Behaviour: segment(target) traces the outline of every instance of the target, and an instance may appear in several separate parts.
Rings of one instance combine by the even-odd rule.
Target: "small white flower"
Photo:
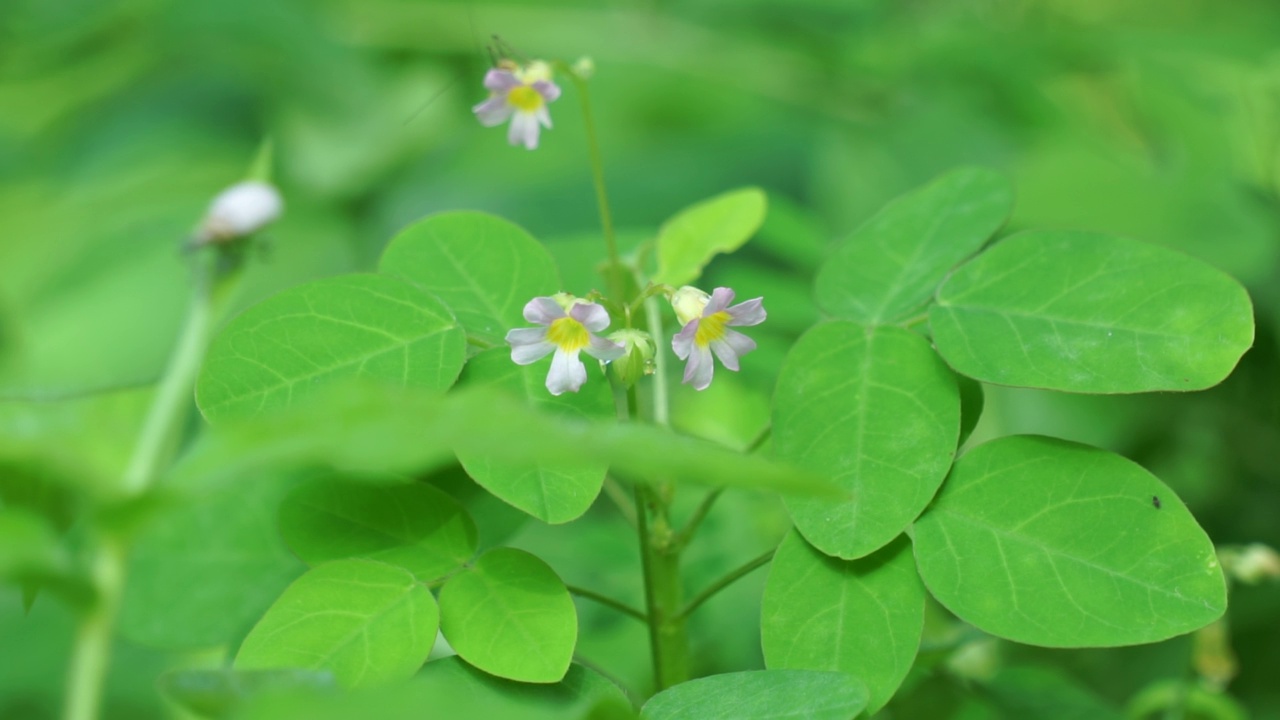
[[[277,219],[283,210],[283,201],[275,187],[267,183],[258,181],[247,181],[232,186],[222,192],[214,198],[197,233],[196,241],[200,243],[221,242],[240,238],[256,232]]]
[[[560,97],[560,88],[551,81],[551,68],[546,62],[536,61],[523,68],[514,65],[488,70],[483,84],[490,92],[489,99],[474,106],[473,111],[481,123],[487,127],[497,126],[510,119],[508,138],[511,145],[521,145],[531,150],[537,147],[541,126],[550,129],[552,124],[547,105]]]
[[[600,305],[561,294],[554,297],[536,297],[525,306],[523,313],[527,321],[544,326],[537,328],[520,328],[509,330],[505,339],[512,349],[512,361],[521,365],[531,364],[554,352],[554,356],[546,381],[546,388],[555,396],[568,391],[577,392],[587,379],[586,367],[578,358],[580,351],[605,362],[620,358],[626,352],[622,345],[594,335],[608,327],[610,321],[607,311]]]
[[[761,324],[767,316],[760,297],[729,307],[735,294],[730,288],[716,288],[711,295],[690,286],[684,286],[672,296],[672,306],[684,328],[672,340],[673,350],[681,360],[688,360],[682,380],[700,391],[706,389],[712,381],[714,370],[712,354],[719,359],[726,369],[737,372],[739,368],[738,358],[757,348],[756,343],[748,337],[729,328],[735,326],[751,326]]]

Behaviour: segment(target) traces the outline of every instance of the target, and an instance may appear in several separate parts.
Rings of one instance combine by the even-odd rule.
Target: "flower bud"
[[[712,297],[700,289],[690,286],[683,286],[675,292],[671,298],[671,303],[680,324],[683,327],[693,320],[701,317],[704,309]]]
[[[642,377],[653,372],[653,360],[655,352],[655,343],[647,332],[631,329],[623,329],[610,334],[608,339],[623,346],[625,354],[610,363],[613,371],[618,380],[628,386],[632,385]]]
[[[590,79],[594,75],[595,69],[595,64],[593,59],[588,56],[583,56],[576,61],[572,67],[573,73],[581,79],[586,80]]]
[[[547,62],[540,60],[534,60],[527,65],[519,69],[516,73],[517,77],[523,82],[531,85],[536,82],[543,81],[552,81],[554,73],[552,66]]]
[[[1249,585],[1253,585],[1265,580],[1280,580],[1280,554],[1268,546],[1260,543],[1252,543],[1242,548],[1235,547],[1221,549],[1219,553],[1225,570],[1232,578]]]
[[[210,206],[197,234],[197,242],[202,243],[230,241],[255,233],[278,218],[283,209],[282,198],[274,186],[260,181],[247,181],[232,186],[216,196]]]

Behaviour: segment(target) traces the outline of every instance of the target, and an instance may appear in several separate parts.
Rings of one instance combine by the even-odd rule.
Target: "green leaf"
[[[247,671],[237,671],[226,669],[200,670],[172,670],[158,677],[157,684],[164,694],[200,717],[226,717],[243,705],[258,696],[311,688],[318,689],[332,687],[333,675],[327,672],[290,669]]]
[[[246,482],[195,494],[159,515],[139,536],[130,555],[130,567],[121,609],[121,630],[135,642],[166,648],[202,648],[226,644],[243,633],[304,568],[281,543],[275,521],[278,504],[293,485],[272,474],[254,473],[247,476]]]
[[[961,403],[961,422],[960,435],[958,444],[963,445],[977,425],[985,407],[985,391],[980,383],[966,376],[958,375],[956,377]]]
[[[584,514],[599,494],[609,464],[596,459],[581,459],[578,453],[568,453],[559,461],[530,463],[522,458],[505,458],[503,444],[495,441],[475,450],[460,449],[458,459],[471,477],[497,497],[541,520],[554,524],[571,521]],[[477,354],[468,364],[463,382],[468,386],[496,389],[528,403],[532,408],[545,411],[549,415],[582,420],[607,420],[616,416],[610,385],[600,378],[583,386],[579,392],[553,396],[545,388],[546,362],[522,367],[511,361],[510,350],[502,346]]]
[[[888,326],[872,328],[837,320],[814,327],[793,346],[784,363],[775,392],[773,422],[776,456],[832,478],[847,494],[843,500],[790,497],[786,503],[800,533],[823,552],[848,559],[864,556],[885,545],[904,530],[928,504],[945,476],[955,453],[960,423],[960,400],[955,378],[922,338],[904,329]]]
[[[828,557],[809,545],[794,531],[784,539],[773,559],[762,603],[762,642],[767,668],[777,668],[841,671],[862,680],[869,694],[868,711],[873,713],[885,705],[905,678],[915,658],[924,625],[925,592],[916,572],[905,536],[870,557],[849,561]]]
[[[51,524],[37,513],[21,508],[0,508],[0,580],[11,581],[64,572],[68,569],[69,559],[65,550],[61,545]]]
[[[934,342],[945,359],[956,371],[985,382],[1087,393],[1129,393],[1168,390],[1200,390],[1224,380],[1253,341],[1253,314],[1248,294],[1233,278],[1197,260],[1161,247],[1093,233],[1040,231],[1021,233],[1004,240],[957,270],[940,288],[929,316]]]
[[[1012,436],[986,443],[965,454],[956,464],[936,502],[915,524],[914,541],[919,572],[933,595],[958,617],[993,635],[1025,643],[1054,647],[1115,646],[1154,642],[1195,630],[1222,616],[1226,603],[1224,579],[1210,540],[1175,494],[1159,480],[1128,459],[1099,449],[1044,437]]]
[[[468,663],[490,674],[522,682],[551,683],[560,681],[568,670],[577,638],[578,625],[575,607],[568,591],[552,569],[533,554],[510,548],[497,548],[481,556],[471,568],[452,577],[440,591],[441,629],[450,645]]]
[[[693,282],[701,276],[703,269],[716,254],[733,252],[743,245],[760,227],[764,220],[767,202],[764,192],[758,188],[744,188],[721,194],[685,209],[670,219],[661,227],[657,240],[658,270],[652,281],[677,286]]]
[[[1047,667],[1025,666],[1004,668],[993,681],[984,687],[984,693],[1007,717],[1025,720],[1120,720],[1127,717],[1085,687],[1079,684],[1061,669]],[[1127,715],[1131,718],[1142,715]]]
[[[380,272],[408,280],[435,294],[451,308],[468,334],[492,343],[500,343],[508,329],[525,324],[522,315],[523,306],[534,297],[550,295],[562,289],[554,261],[545,248],[520,227],[495,216],[477,212],[451,212],[431,216],[404,229],[390,243],[384,252],[379,265]]]
[[[457,711],[450,715],[441,713],[441,717],[462,718],[489,718],[505,720],[564,720],[568,718],[587,718],[589,711],[603,700],[619,701],[630,707],[625,694],[614,684],[597,672],[578,664],[572,664],[560,682],[549,684],[518,683],[494,677],[468,665],[460,658],[456,656],[432,661],[425,666],[415,680],[429,690],[430,695]]]
[[[401,280],[377,275],[346,275],[306,284],[273,296],[236,317],[213,340],[197,383],[196,401],[210,422],[291,406],[331,383],[355,378],[383,382],[397,386],[442,390],[453,384],[465,360],[465,336],[448,309],[428,293]]]
[[[237,670],[293,668],[331,671],[339,684],[347,688],[374,685],[410,678],[425,661],[435,641],[440,616],[431,594],[405,569],[364,559],[339,560],[313,569],[290,585],[244,640],[234,662]]]
[[[312,481],[298,488],[286,498],[280,509],[280,531],[287,544],[304,561],[313,566],[333,560],[349,558],[365,558],[399,566],[411,571],[420,582],[427,582],[442,577],[467,562],[476,551],[478,539],[475,524],[459,503],[443,492],[425,483],[374,484],[329,478]]]
[[[927,302],[951,268],[978,250],[1005,222],[1013,208],[1013,190],[1004,176],[984,167],[959,168],[912,192],[896,199],[844,240],[820,270],[815,281],[815,296],[822,309],[834,316],[872,325],[900,321],[918,310]]]
[[[674,686],[655,695],[642,707],[641,720],[809,720],[847,720],[859,714],[867,705],[867,690],[858,679],[844,673],[770,669],[723,674],[700,678]]]

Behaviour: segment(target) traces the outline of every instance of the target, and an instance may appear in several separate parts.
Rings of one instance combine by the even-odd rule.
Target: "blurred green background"
[[[599,241],[585,141],[572,89],[551,108],[555,123],[535,153],[507,146],[504,131],[481,128],[468,109],[484,97],[485,46],[494,33],[528,57],[595,59],[593,93],[616,219],[640,238],[684,205],[735,186],[758,184],[770,193],[770,216],[759,238],[731,261],[716,261],[709,284],[733,284],[745,298],[763,294],[772,313],[751,371],[719,383],[696,405],[686,388],[675,394],[679,425],[704,436],[744,445],[766,422],[773,374],[789,342],[817,318],[806,286],[829,241],[842,237],[889,199],[956,165],[981,162],[1011,175],[1019,198],[1010,227],[1085,227],[1179,248],[1244,281],[1257,305],[1258,341],[1230,380],[1210,392],[1187,396],[1077,397],[990,387],[978,439],[1014,432],[1048,433],[1116,449],[1154,471],[1179,492],[1217,543],[1280,542],[1280,283],[1280,5],[1271,0],[913,0],[688,0],[467,3],[398,0],[5,0],[0,5],[0,398],[0,445],[44,444],[46,459],[93,478],[117,472],[183,314],[189,276],[179,247],[217,191],[241,177],[263,137],[272,137],[287,211],[248,280],[241,306],[308,279],[370,268],[395,231],[422,215],[458,207],[494,211],[526,227],[563,257]],[[72,630],[66,610],[43,598],[26,614],[18,592],[0,592],[0,717],[39,718],[55,713]],[[1052,668],[1100,707],[1121,708],[1151,683],[1187,676],[1193,642],[1185,638],[1142,648],[1069,652],[1000,646],[1006,668]],[[523,527],[512,541],[539,552],[570,582],[637,597],[634,540],[609,512],[597,512],[569,528]],[[1228,690],[1258,718],[1280,718],[1280,584],[1233,588],[1229,621],[1240,672]],[[777,541],[787,522],[775,498],[739,494],[718,505],[687,565],[693,589]],[[764,574],[759,572],[713,601],[692,628],[699,673],[758,667],[758,605]],[[642,691],[648,660],[641,626],[582,604],[582,656]],[[166,717],[153,683],[161,669],[190,659],[121,642],[107,699],[111,718]],[[966,698],[1000,695],[957,678],[944,664],[925,662],[888,711],[894,717],[970,717]],[[1103,717],[1082,709],[1078,715],[1014,713],[1010,717]],[[565,276],[590,284],[588,263]],[[11,479],[27,470],[0,463]]]

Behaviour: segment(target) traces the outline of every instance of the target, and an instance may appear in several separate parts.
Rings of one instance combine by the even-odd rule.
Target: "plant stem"
[[[615,302],[624,304],[625,285],[622,266],[612,219],[604,175],[602,156],[599,146],[587,81],[573,72],[569,73],[577,89],[584,121],[584,127],[588,145],[589,157],[602,229],[607,249],[610,267],[609,278],[610,295]]]
[[[688,544],[715,503],[724,491],[724,488],[715,488],[706,495],[677,537],[677,541],[682,548]],[[744,451],[744,454],[750,454],[758,450],[771,436],[771,426],[766,426],[751,442]]]
[[[611,476],[607,475],[604,481],[603,488],[605,493],[615,505],[620,513],[631,527],[637,527],[637,510],[633,502],[619,482]]]
[[[720,591],[760,567],[768,563],[776,551],[772,549],[726,575],[705,589],[692,599],[682,612],[682,618],[686,617],[695,611],[700,606]]]
[[[622,602],[588,589],[571,585],[565,585],[570,593],[583,598],[589,599],[646,623],[648,622],[648,617],[642,612]]]
[[[180,338],[153,399],[129,463],[122,478],[121,491],[126,498],[138,496],[154,484],[160,471],[171,459],[190,408],[192,387],[204,355],[216,311],[218,284],[218,257],[196,256],[196,275],[193,296]],[[65,720],[94,720],[98,715],[110,657],[111,641],[125,583],[128,550],[124,539],[108,531],[96,537],[89,551],[95,595],[93,602],[80,619],[69,669],[64,710]]]

